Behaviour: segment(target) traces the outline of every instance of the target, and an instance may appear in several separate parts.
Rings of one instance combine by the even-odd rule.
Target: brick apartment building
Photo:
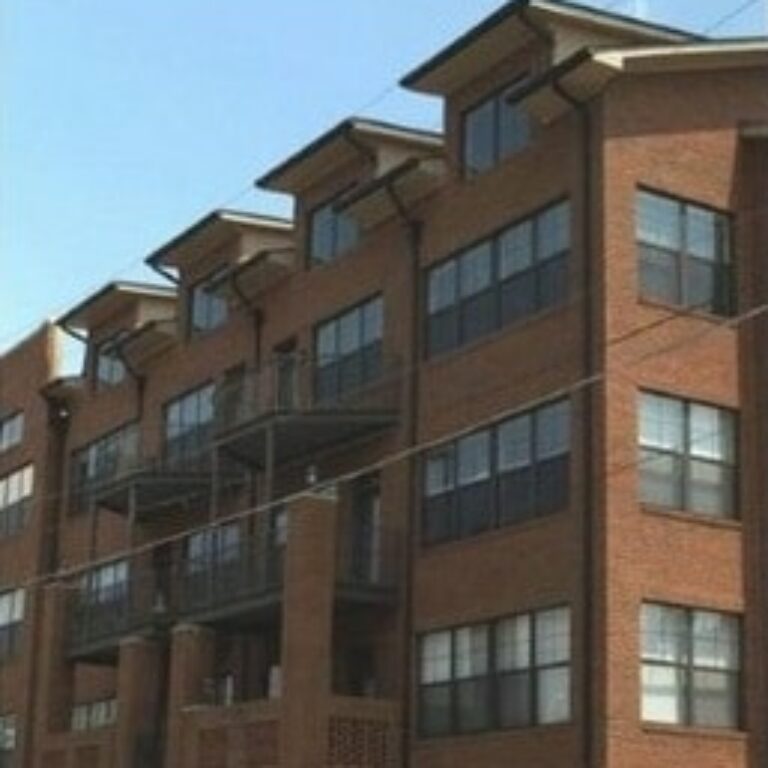
[[[445,99],[443,134],[360,119],[347,120],[260,178],[260,187],[294,196],[294,220],[216,210],[149,256],[159,284],[111,283],[0,359],[0,766],[19,768],[502,768],[765,768],[768,764],[768,524],[765,519],[768,424],[768,40],[717,40],[563,2],[522,0],[505,6],[403,79],[404,87]],[[58,376],[55,344],[62,331],[81,339],[87,351],[82,376]]]

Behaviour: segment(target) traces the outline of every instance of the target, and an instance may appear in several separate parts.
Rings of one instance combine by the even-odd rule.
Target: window
[[[466,176],[479,174],[493,167],[506,157],[520,151],[530,142],[530,122],[527,113],[518,105],[508,102],[511,96],[528,82],[528,76],[523,76],[505,88],[466,112],[463,118],[463,165]]]
[[[427,544],[471,536],[493,527],[512,524],[559,511],[568,504],[570,435],[570,407],[567,401],[561,400],[511,418],[491,428],[474,433],[433,450],[427,454],[424,467],[423,538]]]
[[[498,621],[433,632],[423,636],[420,643],[419,708],[420,732],[424,737],[567,722],[571,716],[571,683],[570,668],[571,646],[570,608],[560,607],[507,617]]]
[[[111,726],[117,722],[117,702],[115,698],[77,704],[72,708],[71,719],[71,730],[76,731],[86,731]]]
[[[217,278],[222,272],[218,270],[207,278],[191,288],[190,312],[191,320],[191,329],[193,333],[202,333],[211,331],[221,326],[226,322],[228,314],[228,305],[226,299],[216,294],[212,287]]]
[[[20,411],[11,415],[0,418],[0,454],[21,443],[24,432],[24,413]]]
[[[122,602],[127,598],[128,587],[129,566],[127,560],[116,560],[93,569],[82,575],[79,586],[81,602],[91,605],[111,605]]]
[[[565,200],[507,228],[494,236],[431,268],[427,278],[428,291],[427,300],[428,323],[427,332],[427,355],[434,356],[462,346],[486,335],[499,328],[546,309],[564,303],[567,297],[567,266],[570,247],[570,204]]]
[[[24,527],[33,492],[34,478],[34,466],[30,464],[0,479],[0,538],[18,533]]]
[[[117,385],[123,381],[127,372],[119,350],[120,341],[128,334],[125,330],[96,345],[95,355],[95,373],[97,386],[101,389]]]
[[[640,497],[642,502],[655,506],[688,511],[710,517],[730,518],[736,515],[736,460],[735,415],[730,411],[712,406],[650,393],[640,393]]]
[[[376,296],[332,319],[317,326],[315,332],[315,399],[320,402],[337,400],[345,395],[360,389],[378,378],[382,372],[383,302],[382,296]]]
[[[10,768],[16,748],[16,718],[14,714],[6,713],[0,715],[0,768]]]
[[[209,571],[213,567],[230,562],[238,562],[241,557],[241,544],[240,529],[237,524],[227,524],[204,530],[190,535],[187,540],[186,551],[186,567],[187,573],[192,574]]]
[[[636,234],[639,252],[640,292],[644,298],[725,315],[733,312],[730,246],[730,220],[726,215],[707,208],[646,191],[639,190],[636,199]]]
[[[214,385],[209,383],[170,402],[165,408],[165,460],[169,466],[191,469],[197,467],[204,467],[207,463],[210,447],[211,431],[214,412]]]
[[[73,452],[70,466],[72,501],[72,512],[82,512],[87,510],[90,499],[90,492],[93,488],[110,480],[128,471],[136,466],[139,460],[139,432],[136,424],[128,424]]]
[[[642,719],[647,722],[717,728],[735,728],[739,726],[741,661],[740,621],[737,617],[722,613],[645,603],[641,612],[642,682]]]
[[[0,592],[0,661],[9,660],[19,651],[21,628],[24,619],[25,605],[25,591],[21,589]]]
[[[335,200],[317,207],[310,215],[309,224],[309,255],[311,263],[316,265],[329,263],[355,246],[359,238],[359,230],[356,220],[347,214],[335,210]]]

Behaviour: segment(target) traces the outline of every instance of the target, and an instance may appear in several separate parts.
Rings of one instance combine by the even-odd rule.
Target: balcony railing
[[[206,552],[192,556],[186,555],[182,561],[178,580],[177,613],[181,616],[227,613],[236,607],[246,610],[255,603],[278,593],[282,586],[283,576],[284,548],[261,536],[247,535],[237,541],[221,546],[213,539],[214,544]]]
[[[285,556],[291,540],[290,532],[271,521],[263,521],[253,531],[240,521],[223,523],[191,534],[165,551],[164,556],[142,553],[129,560],[119,560],[92,569],[71,582],[70,609],[70,650],[73,656],[113,657],[122,637],[134,633],[150,634],[165,629],[179,619],[213,622],[270,613],[282,598]],[[398,585],[401,560],[401,541],[396,532],[379,525],[363,527],[344,522],[338,531],[335,583],[337,599],[355,604],[378,604],[393,600]]]
[[[361,529],[348,525],[343,527],[338,542],[336,587],[348,594],[353,593],[361,596],[379,593],[382,596],[391,595],[397,587],[399,579],[401,557],[400,538],[397,532],[379,525]]]
[[[69,618],[70,648],[73,655],[109,655],[115,652],[116,647],[122,637],[135,632],[149,632],[169,620],[169,608],[166,591],[163,586],[163,571],[151,565],[146,558],[137,558],[126,565],[125,577],[103,584],[95,584],[89,579],[98,569],[88,573],[70,584],[71,589]]]
[[[401,368],[398,361],[385,361],[375,354],[345,365],[344,359],[325,361],[298,354],[284,357],[261,369],[248,371],[224,383],[217,389],[215,407],[215,431],[220,434],[270,415],[302,414],[343,412],[376,413],[396,413],[399,406],[401,383]]]

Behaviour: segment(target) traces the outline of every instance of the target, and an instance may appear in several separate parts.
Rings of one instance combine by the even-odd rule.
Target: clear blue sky
[[[160,0],[0,0],[0,350],[47,316],[56,315],[111,278],[148,278],[139,263],[143,256],[214,207],[224,206],[286,213],[287,200],[258,193],[250,187],[252,179],[352,112],[431,127],[439,126],[439,108],[433,100],[405,94],[392,88],[400,76],[501,4],[499,0],[323,0]],[[740,0],[604,0],[587,4],[643,15],[661,22],[703,30],[742,4]],[[763,2],[756,2],[718,29],[718,36],[758,35],[764,27]]]

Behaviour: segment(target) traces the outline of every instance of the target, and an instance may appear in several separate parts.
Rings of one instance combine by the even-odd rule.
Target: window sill
[[[642,723],[642,731],[649,735],[691,738],[703,738],[719,740],[745,741],[748,737],[748,732],[737,728],[708,728],[693,726],[670,725],[658,723]]]
[[[491,528],[473,535],[429,543],[418,541],[417,554],[423,558],[451,553],[454,549],[466,550],[467,547],[476,546],[485,546],[494,539],[507,537],[561,522],[566,516],[568,509],[567,507],[559,511],[540,516],[518,523],[512,523]]]
[[[574,306],[574,302],[568,298],[564,303],[537,312],[515,322],[504,325],[479,338],[450,350],[433,356],[424,356],[421,363],[428,368],[435,368],[449,364],[464,355],[469,354],[486,345],[493,344],[509,334],[523,332],[530,326],[547,321],[558,315],[564,315]]]
[[[693,512],[656,506],[649,504],[641,504],[641,511],[645,514],[652,516],[690,524],[702,525],[720,530],[727,530],[737,532],[741,532],[742,528],[742,523],[740,519],[736,518],[721,518],[711,517]]]
[[[687,307],[655,299],[639,296],[638,299],[638,304],[642,307],[659,311],[663,311],[681,318],[685,318],[707,322],[711,324],[727,327],[732,323],[737,315],[736,311],[729,314],[718,314],[706,310]]]
[[[491,179],[514,166],[523,158],[532,154],[532,150],[536,147],[536,139],[532,137],[523,147],[501,158],[491,166],[480,171],[473,171],[466,166],[461,155],[461,146],[459,157],[456,163],[456,169],[457,177],[463,185],[469,188],[474,184],[481,183],[485,180]]]
[[[492,729],[470,732],[429,736],[416,734],[412,747],[416,749],[428,749],[449,748],[468,741],[492,741],[507,740],[511,738],[538,738],[559,731],[568,731],[574,727],[574,721],[568,722]]]

